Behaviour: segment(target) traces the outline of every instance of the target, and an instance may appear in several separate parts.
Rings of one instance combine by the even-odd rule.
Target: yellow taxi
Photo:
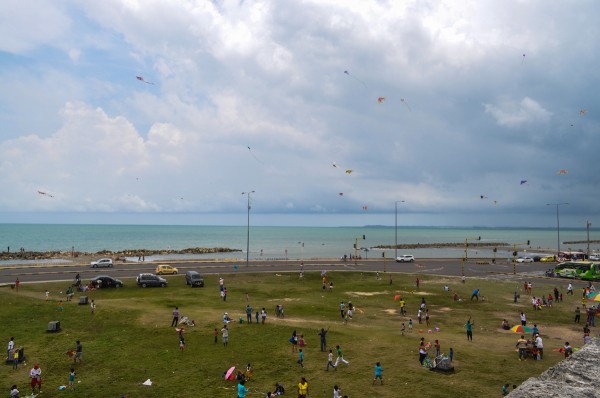
[[[176,274],[178,273],[178,269],[172,266],[162,264],[164,265],[158,265],[156,268],[155,273],[158,275],[172,274]]]

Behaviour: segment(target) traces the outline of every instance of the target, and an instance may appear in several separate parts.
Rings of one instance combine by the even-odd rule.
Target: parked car
[[[554,262],[555,260],[555,256],[553,255],[548,255],[550,256],[545,256],[540,259],[540,262]]]
[[[123,282],[110,276],[106,275],[98,275],[90,280],[91,284],[97,288],[119,288],[123,287]]]
[[[111,258],[103,258],[96,261],[92,261],[90,264],[91,269],[92,268],[107,267],[113,267],[113,262]]]
[[[144,288],[149,287],[166,287],[168,284],[167,280],[159,276],[152,274],[147,273],[139,274],[136,280],[137,285]]]
[[[408,262],[414,262],[415,260],[414,256],[412,255],[401,255],[396,258],[396,262],[401,262],[399,263]]]
[[[186,285],[190,285],[190,287],[204,287],[204,281],[202,275],[195,271],[187,271],[185,275],[185,277]]]
[[[529,257],[520,257],[515,260],[519,263],[530,263],[534,262],[533,258]]]
[[[169,274],[173,274],[173,275],[178,273],[178,269],[172,266],[162,264],[164,265],[159,265],[157,266],[155,271],[157,275]]]
[[[590,254],[589,259],[591,261],[600,261],[600,254]]]

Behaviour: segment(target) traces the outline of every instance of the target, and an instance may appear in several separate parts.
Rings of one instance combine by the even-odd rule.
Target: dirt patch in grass
[[[378,295],[390,294],[390,292],[388,291],[382,291],[380,292],[347,292],[345,293],[349,295],[360,296],[364,296],[368,297]]]
[[[391,309],[386,309],[382,311],[388,314],[393,315],[397,314],[397,310]]]

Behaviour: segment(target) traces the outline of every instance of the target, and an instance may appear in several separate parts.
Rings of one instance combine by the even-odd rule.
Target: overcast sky
[[[395,225],[395,201],[402,225],[555,227],[557,208],[546,203],[570,203],[560,207],[560,225],[585,228],[586,219],[600,226],[600,107],[598,103],[599,77],[600,3],[596,1],[449,0],[445,1],[292,0],[278,1],[134,0],[68,1],[3,0],[0,9],[0,222],[36,222],[246,224],[246,197],[240,193],[251,190],[253,223],[265,225]]]

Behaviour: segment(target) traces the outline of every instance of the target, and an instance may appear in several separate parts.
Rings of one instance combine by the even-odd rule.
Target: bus
[[[558,261],[560,262],[585,260],[586,258],[586,254],[582,251],[560,251],[558,254]]]
[[[586,280],[591,281],[600,280],[600,262],[578,261],[566,261],[558,264],[555,268],[555,275],[559,277]]]

